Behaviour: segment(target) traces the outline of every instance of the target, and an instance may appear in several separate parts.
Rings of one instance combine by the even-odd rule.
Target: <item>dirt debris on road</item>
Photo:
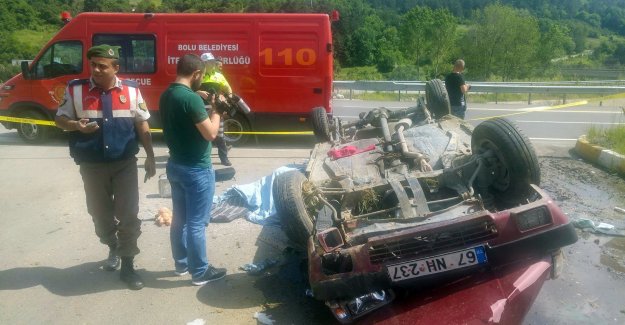
[[[279,324],[330,324],[334,319],[321,302],[306,296],[305,264],[300,257],[288,250],[279,229],[255,225],[243,219],[221,224],[211,224],[208,229],[209,257],[214,264],[228,268],[228,274],[224,280],[199,288],[190,285],[190,278],[173,276],[168,228],[154,225],[154,216],[160,207],[171,207],[171,200],[158,196],[158,179],[154,178],[141,185],[140,219],[145,220],[139,242],[141,251],[135,262],[146,283],[146,288],[137,292],[128,291],[117,274],[99,269],[108,249],[96,239],[90,217],[86,213],[82,184],[78,169],[70,159],[64,140],[40,146],[21,145],[16,135],[2,133],[0,137],[0,206],[3,228],[0,235],[0,324],[32,324],[116,323],[185,324],[197,319],[205,320],[207,324],[257,324],[254,314],[260,311]],[[625,242],[620,238],[581,233],[580,241],[564,250],[567,263],[560,278],[546,283],[526,319],[526,324],[625,324],[624,304],[625,280],[623,274]],[[543,146],[536,143],[542,175],[542,185],[571,218],[582,217],[622,226],[625,215],[615,211],[613,207],[625,207],[625,180],[581,161],[564,150],[554,153],[540,150]],[[282,165],[302,162],[308,155],[311,146],[301,145],[284,149],[268,146],[259,149],[233,148],[231,159],[237,171],[235,179],[217,184],[217,194],[236,184],[245,184],[256,180]],[[238,269],[241,265],[262,261],[267,258],[280,258],[280,264],[268,269],[261,276],[251,276]],[[165,172],[166,150],[162,145],[156,147],[158,176]]]
[[[525,320],[525,324],[625,324],[625,315],[621,312],[625,297],[625,238],[593,234],[589,232],[579,231],[580,237],[577,243],[565,248],[566,265],[560,278],[546,282]],[[596,223],[602,222],[612,224],[621,229],[625,229],[625,216],[613,208],[625,205],[625,180],[617,175],[585,163],[574,154],[570,152],[557,156],[539,156],[542,175],[542,187],[554,198],[565,213],[573,220],[584,218],[589,219]]]

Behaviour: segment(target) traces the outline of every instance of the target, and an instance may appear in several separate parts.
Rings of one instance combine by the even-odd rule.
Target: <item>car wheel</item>
[[[306,180],[305,176],[299,171],[290,171],[278,175],[274,181],[273,188],[273,193],[274,203],[284,231],[289,239],[300,249],[305,250],[307,246],[308,238],[313,234],[313,220],[306,208],[303,195],[303,185]]]
[[[28,143],[40,143],[46,140],[51,132],[52,131],[52,127],[37,124],[23,123],[19,123],[17,127],[18,133],[23,140]],[[17,113],[17,117],[30,119],[43,120],[49,120],[43,113],[37,111],[29,110],[25,110]]]
[[[330,131],[330,129],[326,110],[322,107],[314,107],[311,113],[311,120],[313,128],[313,132],[318,142],[326,142],[331,141],[332,137]]]
[[[228,133],[229,132],[251,132],[250,122],[241,114],[236,114],[234,117],[228,118],[224,121],[224,137],[225,141],[233,145],[239,146],[244,144],[248,141],[251,136],[250,134]]]
[[[444,85],[443,81],[439,79],[432,79],[426,83],[425,88],[427,107],[430,111],[434,119],[438,119],[445,115],[450,114],[450,102],[448,94]]]
[[[506,203],[517,204],[525,201],[531,190],[530,184],[540,185],[540,170],[534,148],[529,140],[512,121],[504,118],[494,118],[478,125],[474,130],[472,136],[472,148],[473,154],[483,154],[490,150],[494,153],[493,157],[485,159],[487,169],[489,167],[492,176],[490,187],[496,198]]]

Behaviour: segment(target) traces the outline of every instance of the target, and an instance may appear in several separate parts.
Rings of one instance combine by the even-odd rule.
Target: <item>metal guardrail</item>
[[[566,94],[599,94],[604,95],[608,94],[625,93],[625,87],[618,84],[625,84],[625,80],[614,80],[610,81],[604,81],[606,85],[577,84],[573,85],[564,85],[552,83],[498,83],[468,82],[471,86],[471,92],[478,93],[515,93],[528,94],[528,104],[531,104],[531,94],[557,94],[563,96],[563,102],[566,102]],[[419,92],[425,90],[425,82],[417,81],[334,81],[334,90],[336,91],[341,89],[350,91],[349,99],[352,99],[354,90],[367,91],[398,92],[398,100],[401,100],[401,96],[402,92],[416,91]]]

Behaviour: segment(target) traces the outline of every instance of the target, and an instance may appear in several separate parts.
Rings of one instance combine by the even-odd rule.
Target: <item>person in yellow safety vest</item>
[[[216,95],[231,96],[232,94],[232,90],[226,78],[221,72],[222,62],[211,53],[207,52],[202,54],[200,57],[203,62],[205,62],[206,68],[206,73],[202,83],[204,85],[209,83],[209,88],[214,86]],[[229,148],[224,139],[224,121],[226,116],[223,116],[221,120],[218,135],[212,143],[218,148],[218,155],[222,164],[226,166],[231,166],[232,165],[227,156]],[[207,99],[209,95],[206,91],[199,90],[197,92],[202,98]]]

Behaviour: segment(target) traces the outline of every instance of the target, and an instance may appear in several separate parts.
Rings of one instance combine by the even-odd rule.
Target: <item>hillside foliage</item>
[[[543,78],[558,78],[558,68],[564,66],[621,69],[625,64],[625,0],[395,0],[111,0],[3,0],[0,11],[0,80],[4,80],[17,70],[9,65],[12,59],[33,59],[37,52],[62,25],[59,18],[62,11],[68,11],[75,15],[84,11],[107,12],[315,12],[329,13],[337,9],[340,13],[340,20],[333,23],[336,70],[338,76],[349,76],[353,79],[375,78],[380,79],[426,80],[447,73],[455,59],[462,58],[467,62],[467,77],[472,80],[521,80]]]

